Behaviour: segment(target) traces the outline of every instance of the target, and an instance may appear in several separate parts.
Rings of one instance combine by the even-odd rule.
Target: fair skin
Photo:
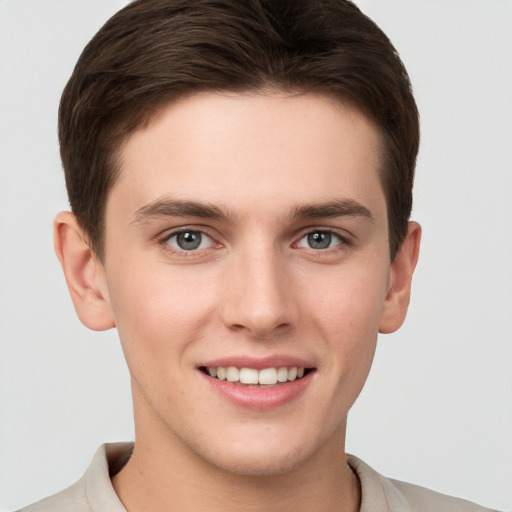
[[[55,222],[56,246],[79,318],[90,328],[99,330],[117,327],[131,376],[136,435],[135,451],[125,468],[112,479],[115,490],[128,510],[194,511],[198,510],[357,511],[360,505],[359,482],[345,461],[346,416],[366,380],[374,353],[378,332],[393,332],[402,324],[408,307],[411,281],[419,250],[420,227],[412,222],[398,256],[390,262],[386,202],[379,175],[381,142],[378,130],[358,111],[323,97],[310,95],[204,93],[178,100],[161,109],[149,125],[131,135],[121,149],[121,175],[107,198],[105,252],[101,262],[89,249],[71,212],[60,213]],[[247,368],[250,378],[271,378],[268,385],[222,381],[226,367]],[[288,368],[287,382],[274,382],[280,368]]]

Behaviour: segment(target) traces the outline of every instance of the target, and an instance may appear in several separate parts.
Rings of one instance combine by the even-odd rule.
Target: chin
[[[225,446],[202,446],[192,450],[208,464],[233,475],[248,476],[275,476],[290,473],[310,460],[321,450],[324,440],[316,440],[317,442],[304,443],[304,436],[295,443],[287,445],[282,439],[278,442],[271,442],[270,436],[264,440],[240,441]]]
[[[209,460],[205,457],[206,461],[224,471],[235,475],[246,476],[276,476],[291,472],[308,460],[312,454],[302,453],[302,450],[297,450],[291,453],[277,454],[270,451],[264,454],[245,452],[239,456],[223,457],[213,458]]]

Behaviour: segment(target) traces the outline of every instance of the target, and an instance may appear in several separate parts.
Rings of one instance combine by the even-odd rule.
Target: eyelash
[[[337,232],[333,230],[325,229],[315,229],[309,230],[301,235],[298,241],[293,244],[296,247],[302,247],[307,250],[312,251],[315,255],[320,256],[323,254],[337,252],[350,245],[349,239],[345,236],[343,236]],[[331,247],[320,248],[306,247],[299,245],[303,240],[308,238],[314,235],[329,235],[329,244],[337,239],[338,243]],[[311,243],[309,239],[308,242]]]
[[[168,232],[157,238],[157,242],[167,251],[173,254],[188,258],[193,257],[197,257],[204,255],[205,251],[211,250],[213,246],[221,247],[220,243],[216,242],[214,238],[203,229],[193,228],[185,228],[187,227],[177,229],[169,233]],[[210,239],[211,242],[207,248],[203,248],[190,250],[181,249],[170,245],[169,242],[172,238],[187,233],[199,234]]]
[[[157,242],[167,251],[173,254],[183,257],[199,257],[205,254],[205,251],[222,247],[222,244],[218,243],[210,234],[203,229],[197,228],[189,228],[183,227],[170,232],[168,232],[157,238]],[[301,233],[299,238],[291,246],[295,248],[301,248],[317,256],[325,254],[332,254],[340,251],[351,245],[351,240],[346,236],[342,235],[335,230],[322,228],[310,229]],[[192,233],[207,237],[211,241],[208,247],[196,249],[188,250],[172,247],[168,242],[173,238],[185,233]],[[301,241],[310,236],[315,234],[329,235],[333,238],[338,239],[339,243],[331,247],[316,249],[312,247],[302,247],[299,245]]]

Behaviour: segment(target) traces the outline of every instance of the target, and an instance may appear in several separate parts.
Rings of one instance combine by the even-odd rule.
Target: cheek
[[[328,346],[326,353],[329,359],[323,363],[332,368],[332,374],[346,385],[350,382],[357,394],[369,371],[375,350],[381,313],[387,290],[387,272],[385,268],[380,271],[359,270],[354,268],[324,283],[322,287],[317,287],[310,303],[310,311],[316,312],[310,316],[314,323],[310,327],[312,332],[318,332]]]
[[[344,332],[361,333],[365,338],[368,333],[377,333],[380,316],[387,291],[388,273],[384,271],[380,272],[373,272],[369,269],[360,270],[352,268],[316,282],[314,286],[310,286],[310,294],[309,307],[317,312],[320,325],[327,329],[337,330],[340,334]]]
[[[181,353],[196,339],[212,309],[212,294],[209,286],[193,273],[182,273],[178,275],[167,266],[159,267],[153,264],[152,269],[133,269],[128,279],[123,275],[112,274],[109,286],[111,291],[111,303],[119,333],[128,363],[138,364],[139,359],[153,359],[162,364],[170,358],[175,361],[179,359]],[[198,283],[202,283],[200,289]]]

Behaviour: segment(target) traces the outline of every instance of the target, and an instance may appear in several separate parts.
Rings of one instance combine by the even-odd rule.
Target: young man
[[[418,117],[407,74],[387,37],[349,1],[210,1],[149,0],[132,3],[107,22],[85,49],[62,96],[59,124],[61,152],[72,211],[56,216],[55,244],[78,316],[91,330],[118,329],[131,376],[136,435],[135,444],[102,446],[82,479],[70,488],[24,510],[120,511],[273,510],[363,511],[448,510],[475,511],[486,509],[411,485],[387,479],[344,451],[347,413],[360,392],[370,369],[378,332],[391,333],[400,327],[407,312],[412,274],[418,258],[421,227],[410,221],[413,175],[419,140]]]

